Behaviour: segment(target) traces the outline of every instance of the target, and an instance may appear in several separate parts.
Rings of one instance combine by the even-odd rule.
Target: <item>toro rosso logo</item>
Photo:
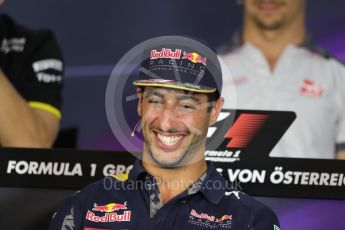
[[[303,82],[302,86],[300,88],[300,92],[302,95],[306,95],[311,96],[315,98],[317,98],[321,97],[324,91],[324,90],[323,86],[319,83],[317,83],[311,80],[307,79],[306,78]]]
[[[86,215],[86,220],[88,220],[94,222],[103,222],[101,223],[108,222],[127,222],[131,220],[131,211],[127,211],[127,207],[127,202],[122,203],[124,204],[118,203],[111,203],[104,205],[98,205],[95,203],[93,208],[91,212],[89,209]],[[96,215],[95,212],[105,213],[102,215]],[[120,210],[126,210],[122,212],[124,213],[118,213],[116,212]]]

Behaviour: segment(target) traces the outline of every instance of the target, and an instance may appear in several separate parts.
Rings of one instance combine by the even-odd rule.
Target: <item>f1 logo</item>
[[[227,145],[226,147],[229,148],[243,148],[247,146],[254,136],[263,125],[265,122],[269,117],[268,115],[256,114],[245,114],[245,113],[240,115],[232,126],[227,132],[224,137],[226,138],[230,138],[231,139]]]

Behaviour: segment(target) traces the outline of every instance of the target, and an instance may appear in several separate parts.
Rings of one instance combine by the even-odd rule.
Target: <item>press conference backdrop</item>
[[[282,229],[341,230],[345,223],[344,217],[345,207],[345,179],[343,171],[345,167],[345,161],[327,160],[329,161],[317,160],[289,159],[271,158],[260,150],[254,152],[249,149],[226,159],[235,161],[226,163],[214,162],[217,168],[229,182],[227,186],[256,196],[276,211],[281,222]],[[53,214],[60,202],[75,191],[96,180],[115,173],[128,173],[135,158],[131,154],[123,152],[78,151],[68,150],[24,149],[8,149],[2,148],[0,152],[1,159],[0,164],[0,229],[46,229]],[[110,183],[104,180],[105,189],[118,189],[109,187]],[[262,194],[271,198],[262,198]],[[273,197],[286,197],[284,198],[272,198]],[[294,180],[288,180],[292,176]],[[313,199],[303,199],[308,197]]]
[[[209,41],[215,47],[225,46],[229,44],[233,32],[240,28],[241,16],[241,7],[236,5],[234,0],[219,0],[215,1],[199,0],[144,0],[105,0],[99,1],[83,0],[61,0],[57,1],[49,0],[30,0],[26,1],[14,0],[8,1],[0,9],[0,13],[6,13],[24,25],[34,28],[49,28],[53,30],[64,53],[66,66],[66,78],[64,92],[64,100],[62,128],[77,128],[77,147],[81,149],[124,150],[113,137],[107,122],[104,105],[104,97],[107,80],[115,64],[126,51],[143,40],[160,35],[183,34],[199,37]],[[276,210],[285,229],[321,229],[342,229],[344,222],[345,205],[343,200],[314,199],[296,199],[292,198],[259,198]],[[0,218],[11,212],[11,218],[7,219],[10,223],[20,223],[28,229],[42,229],[48,222],[53,210],[63,197],[71,193],[74,189],[67,190],[40,188],[27,188],[1,187],[0,203],[3,208],[0,212]],[[314,40],[341,60],[345,61],[345,29],[342,24],[345,20],[345,2],[341,0],[326,1],[316,0],[308,2],[308,24]],[[4,229],[10,225],[1,225],[0,229]],[[132,122],[135,123],[136,117],[132,117]],[[42,216],[46,217],[44,223]]]

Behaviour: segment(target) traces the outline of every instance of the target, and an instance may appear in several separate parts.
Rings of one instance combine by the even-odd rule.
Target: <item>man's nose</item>
[[[177,118],[174,111],[174,108],[170,107],[168,107],[163,110],[160,116],[160,124],[162,131],[166,131],[167,132],[171,130],[173,130],[177,128],[177,122],[178,124]]]

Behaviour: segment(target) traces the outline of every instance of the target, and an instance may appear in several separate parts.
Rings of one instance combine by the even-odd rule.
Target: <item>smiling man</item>
[[[231,76],[224,74],[224,97],[228,97],[230,92],[236,89],[237,95],[236,105],[238,109],[271,110],[284,110],[296,112],[297,118],[269,155],[275,157],[331,159],[345,159],[345,69],[343,65],[324,51],[313,44],[307,31],[305,18],[307,0],[243,0],[244,15],[243,30],[235,37],[231,52],[226,53],[222,57],[226,65],[231,71],[234,81],[229,81]],[[223,108],[231,108],[231,104],[225,103]],[[312,0],[309,4],[315,4]]]
[[[137,110],[141,120],[141,126],[144,139],[144,146],[141,158],[136,161],[132,170],[129,175],[122,174],[96,182],[74,195],[62,205],[50,225],[50,229],[171,229],[226,229],[275,230],[280,228],[276,215],[269,208],[239,191],[234,191],[219,173],[211,162],[206,162],[204,158],[207,131],[209,126],[215,123],[225,100],[220,96],[222,88],[222,77],[219,63],[216,54],[204,45],[190,39],[178,37],[164,37],[164,42],[143,53],[145,59],[141,64],[139,79],[133,82],[137,89],[138,101]],[[186,45],[192,41],[193,45]]]
[[[144,93],[138,90],[141,102],[138,107],[139,114],[143,114],[143,134],[145,141],[143,160],[152,163],[166,167],[176,167],[187,163],[192,160],[196,161],[198,156],[203,156],[205,141],[204,137],[209,124],[214,121],[214,117],[210,118],[206,112],[206,107],[201,109],[202,105],[206,105],[208,103],[206,95],[200,94],[186,94],[181,90],[175,90],[160,88],[148,87]]]

